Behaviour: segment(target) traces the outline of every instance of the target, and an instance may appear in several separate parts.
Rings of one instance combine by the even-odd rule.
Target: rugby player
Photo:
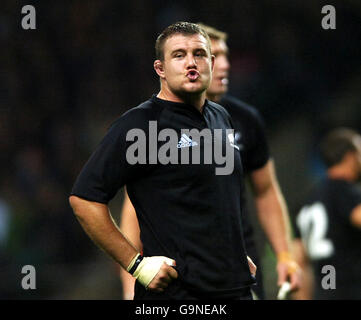
[[[279,285],[285,282],[290,272],[294,273],[298,270],[289,253],[285,239],[289,238],[289,228],[284,235],[285,225],[285,220],[279,218],[282,214],[288,224],[288,216],[287,209],[277,181],[273,161],[270,156],[262,118],[256,109],[237,99],[226,94],[228,90],[228,79],[230,66],[228,58],[227,34],[203,24],[199,24],[207,33],[210,38],[212,54],[216,57],[212,80],[207,92],[207,98],[220,104],[228,111],[231,116],[235,131],[235,142],[240,150],[242,163],[245,174],[249,177],[257,206],[259,219],[279,259],[279,263],[277,267]],[[257,284],[251,287],[256,294],[257,298],[261,299],[265,298],[262,280],[262,274],[259,266],[260,262],[253,237],[253,229],[246,211],[245,194],[243,193],[241,197],[243,211],[242,216],[242,223],[247,254],[251,257],[257,267]],[[121,216],[120,229],[135,246],[141,251],[142,243],[140,239],[139,227],[135,211],[126,192]],[[121,275],[124,299],[132,299],[134,288],[134,278],[125,271],[121,269]],[[275,219],[281,224],[269,227],[268,219]],[[299,279],[294,275],[291,289],[296,289]],[[255,270],[251,260],[250,267]]]

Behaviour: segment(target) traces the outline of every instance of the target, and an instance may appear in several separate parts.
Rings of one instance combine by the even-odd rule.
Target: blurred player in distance
[[[225,108],[231,116],[235,131],[235,143],[240,147],[243,168],[248,177],[251,184],[259,220],[277,256],[278,285],[281,286],[289,277],[291,280],[291,289],[294,290],[298,287],[300,280],[299,268],[291,256],[289,247],[291,242],[290,235],[289,220],[286,205],[277,180],[273,161],[270,156],[263,121],[258,111],[254,108],[234,97],[227,95],[229,78],[230,65],[228,57],[227,34],[216,29],[200,23],[201,28],[206,31],[211,41],[211,47],[212,53],[215,57],[215,64],[211,83],[207,91],[207,99],[217,102]],[[256,248],[252,225],[245,209],[242,213],[242,223],[247,253],[257,267],[257,285],[251,288],[259,299],[265,299],[262,277],[262,270],[259,266],[260,260]],[[139,235],[139,227],[134,209],[126,193],[121,214],[120,229],[137,248],[141,249],[142,245]],[[123,285],[123,291],[124,299],[132,299],[134,287],[134,278],[121,269],[121,278]],[[242,208],[246,208],[245,194],[241,194]],[[251,262],[250,267],[255,270]],[[271,225],[267,221],[273,221]]]
[[[304,271],[305,279],[299,291],[293,295],[293,299],[361,299],[361,252],[360,248],[361,240],[361,190],[358,184],[361,174],[361,135],[350,128],[337,128],[328,133],[322,141],[320,146],[321,156],[327,168],[326,177],[320,181],[312,188],[309,196],[294,221],[296,237],[294,243],[295,257]],[[333,280],[336,288],[328,288],[325,282],[326,273],[322,272],[323,266],[332,266],[336,272]]]

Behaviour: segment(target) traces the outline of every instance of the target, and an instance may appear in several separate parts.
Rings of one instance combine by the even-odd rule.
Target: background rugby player
[[[346,128],[338,128],[330,132],[323,140],[321,144],[321,155],[327,168],[327,175],[314,186],[294,222],[296,234],[294,246],[297,259],[305,274],[305,280],[298,292],[294,294],[294,299],[361,299],[361,252],[360,248],[361,240],[361,189],[356,183],[360,180],[361,172],[361,136],[353,130]],[[330,285],[334,280],[335,288],[322,287],[323,277],[332,276],[329,272],[323,272],[323,266],[330,266],[334,268],[335,274],[335,279],[327,281]]]

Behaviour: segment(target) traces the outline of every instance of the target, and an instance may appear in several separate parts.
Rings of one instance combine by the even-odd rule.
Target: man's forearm
[[[293,240],[292,250],[293,248],[293,255],[295,258],[295,260],[301,268],[303,276],[302,277],[302,284],[300,287],[299,291],[295,292],[291,297],[295,300],[311,300],[313,296],[314,284],[314,278],[313,271],[309,259],[307,255],[302,241],[299,237]]]
[[[178,272],[172,267],[176,263],[173,259],[163,256],[142,257],[123,235],[116,225],[111,216],[107,205],[95,202],[88,201],[72,195],[69,200],[75,214],[83,228],[90,238],[103,250],[108,254],[125,269],[129,272],[145,287],[158,292],[162,292],[167,287],[169,282],[178,277]]]
[[[137,253],[137,251],[127,240],[122,234],[114,222],[111,216],[107,205],[95,202],[88,201],[72,195],[70,198],[70,203],[78,220],[85,231],[95,244],[108,254],[118,263],[124,268],[125,270]]]
[[[290,252],[290,226],[288,214],[285,202],[281,193],[276,185],[272,185],[267,191],[257,197],[256,200],[257,211],[259,220],[264,231],[276,254],[283,252]]]
[[[292,257],[292,251],[290,239],[290,225],[286,206],[280,191],[278,187],[277,183],[273,183],[271,188],[267,188],[266,192],[261,194],[256,201],[257,203],[259,220],[270,242],[277,257],[277,267],[278,279],[277,283],[279,286],[284,285],[286,281],[290,283],[290,290],[296,290],[299,288],[301,279],[300,271],[299,267]]]

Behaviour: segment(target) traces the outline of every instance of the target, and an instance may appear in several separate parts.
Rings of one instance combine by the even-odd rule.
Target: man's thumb
[[[176,266],[176,261],[170,258],[165,257],[164,260],[165,263],[170,266]]]

